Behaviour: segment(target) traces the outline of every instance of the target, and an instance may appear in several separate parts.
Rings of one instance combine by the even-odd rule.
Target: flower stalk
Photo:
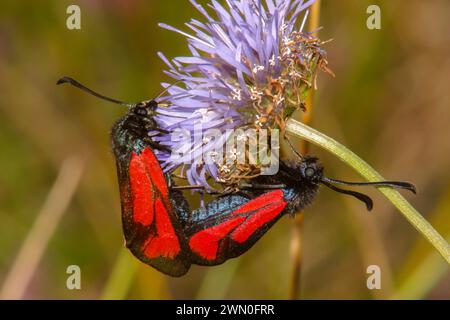
[[[368,164],[353,152],[346,147],[335,140],[312,128],[303,123],[291,119],[286,122],[286,130],[287,134],[294,135],[312,143],[332,153],[359,173],[359,174],[370,182],[386,180]],[[448,243],[433,227],[399,192],[394,189],[380,186],[379,190],[403,215],[429,242],[442,256],[450,265],[450,247]]]

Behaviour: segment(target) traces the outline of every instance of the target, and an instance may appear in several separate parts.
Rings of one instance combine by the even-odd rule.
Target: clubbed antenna
[[[130,108],[131,108],[137,105],[134,103],[128,103],[108,97],[107,97],[92,90],[83,85],[77,81],[70,77],[63,77],[57,81],[57,85],[59,85],[67,83],[71,85],[80,89],[85,92],[103,100],[104,100],[117,104]]]
[[[345,194],[352,196],[365,203],[366,207],[368,211],[371,211],[373,207],[373,203],[372,199],[368,196],[364,194],[354,191],[349,190],[341,189],[335,186],[328,182],[323,180],[322,183],[329,188],[337,192]]]
[[[415,185],[412,184],[407,182],[397,181],[392,181],[370,182],[350,182],[333,179],[324,177],[323,180],[325,182],[349,186],[364,186],[385,187],[390,187],[408,190],[416,194],[417,192]]]
[[[368,211],[370,211],[373,207],[373,203],[372,199],[368,196],[364,194],[354,191],[347,190],[336,187],[334,184],[350,186],[363,186],[386,187],[390,187],[403,189],[408,190],[416,194],[416,187],[412,184],[407,182],[395,181],[366,182],[350,182],[328,178],[326,177],[322,177],[320,182],[329,188],[337,192],[349,195],[354,197],[365,203]]]

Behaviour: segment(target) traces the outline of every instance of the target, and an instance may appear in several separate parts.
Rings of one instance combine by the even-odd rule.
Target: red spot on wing
[[[271,203],[270,203],[252,215],[241,225],[232,233],[231,237],[234,241],[239,243],[243,243],[262,226],[278,216],[286,206],[287,202],[283,200]]]
[[[212,260],[216,259],[217,255],[218,247],[218,242],[226,236],[235,228],[245,220],[245,217],[237,217],[205,230],[199,232],[192,236],[189,242],[189,245],[192,251],[199,255],[201,257],[207,260]]]
[[[153,204],[154,202],[154,191],[152,182],[148,173],[148,171],[142,159],[142,157],[133,152],[131,156],[129,167],[129,175],[132,198],[133,206],[133,220],[146,226],[150,225],[153,221],[154,215],[154,208]]]
[[[172,208],[168,196],[168,187],[162,170],[154,154],[151,149],[147,147],[139,155],[134,152],[132,153],[129,168],[129,175],[133,205],[133,221],[147,227],[154,224],[154,228],[151,229],[150,234],[143,244],[142,249],[144,254],[151,259],[159,257],[174,258],[180,253],[180,244],[171,220],[169,215]]]
[[[141,154],[141,158],[142,158],[146,168],[152,180],[154,185],[157,187],[164,197],[168,197],[168,188],[167,183],[165,179],[164,174],[156,157],[150,148],[146,147]]]
[[[174,229],[171,222],[166,208],[160,199],[156,199],[155,204],[156,220],[155,218],[156,230],[156,234],[149,237],[144,244],[143,247],[144,254],[149,258],[165,257],[170,258],[175,258],[180,251],[180,245]]]
[[[255,211],[260,209],[265,206],[269,203],[284,201],[283,195],[283,191],[281,190],[276,190],[264,194],[248,202],[244,205],[243,205],[235,211],[234,210],[233,214],[240,214],[245,213],[247,214],[251,212],[251,211]]]
[[[154,215],[154,210],[155,194],[158,190],[160,194],[168,203],[168,187],[162,170],[154,154],[151,149],[147,147],[138,156],[134,151],[132,154],[129,166],[129,176],[133,201],[133,220],[146,226],[150,225],[153,221]]]

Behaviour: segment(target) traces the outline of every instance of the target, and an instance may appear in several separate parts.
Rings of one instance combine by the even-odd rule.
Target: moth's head
[[[137,105],[132,106],[130,111],[136,115],[142,117],[153,116],[156,111],[158,104],[155,100],[148,100],[150,101],[146,101],[135,104]]]
[[[308,181],[314,184],[319,184],[323,178],[323,166],[319,164],[318,159],[314,157],[303,157],[302,159],[299,167],[301,180],[306,181]]]
[[[300,170],[300,183],[308,182],[314,185],[318,185],[321,184],[337,192],[352,196],[365,203],[368,210],[371,210],[373,206],[373,202],[370,197],[362,193],[350,190],[342,189],[335,185],[356,186],[364,186],[387,187],[405,189],[416,193],[416,189],[414,185],[408,182],[394,181],[366,182],[350,182],[328,178],[324,174],[324,167],[319,163],[317,158],[309,156],[302,156],[296,170]]]

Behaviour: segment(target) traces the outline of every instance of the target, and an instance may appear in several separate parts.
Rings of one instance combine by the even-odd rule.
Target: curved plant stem
[[[397,288],[396,292],[392,295],[391,299],[398,300],[419,300],[424,298],[446,274],[449,270],[448,266],[445,264],[437,253],[434,251],[427,256],[420,263],[404,283]]]
[[[333,139],[314,129],[304,124],[290,118],[286,124],[286,132],[297,136],[323,148],[339,157],[343,161],[355,169],[358,173],[369,181],[380,181],[385,179],[382,176],[363,160],[350,150]],[[430,242],[450,265],[450,247],[447,242],[431,225],[399,192],[394,189],[385,187],[380,187],[379,189],[416,229]]]
[[[304,212],[299,212],[295,217],[295,223],[292,230],[291,247],[291,273],[290,278],[289,299],[296,299],[299,297],[301,289],[301,278],[302,256],[302,249],[301,234],[304,217]],[[308,24],[308,31],[312,32],[318,29],[320,18],[320,0],[317,0],[311,7],[311,12]],[[314,90],[310,90],[306,102],[306,110],[303,114],[303,123],[309,124],[312,119],[312,111],[314,96]],[[303,140],[300,146],[300,154],[307,154],[309,149],[308,142],[309,141]]]

